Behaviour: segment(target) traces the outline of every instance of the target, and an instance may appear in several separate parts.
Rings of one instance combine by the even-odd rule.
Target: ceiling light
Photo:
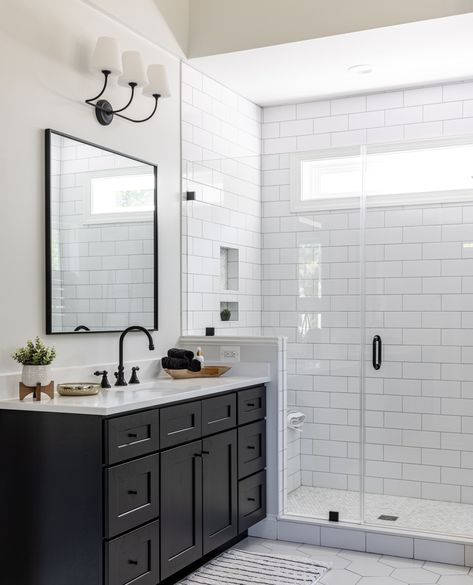
[[[347,71],[350,73],[358,75],[365,75],[369,74],[373,72],[373,68],[371,65],[367,64],[358,64],[348,68]]]

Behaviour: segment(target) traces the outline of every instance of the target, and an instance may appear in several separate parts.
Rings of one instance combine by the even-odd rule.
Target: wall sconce
[[[157,109],[159,99],[171,96],[166,71],[164,65],[154,64],[150,65],[146,71],[140,54],[136,51],[125,51],[121,58],[117,40],[111,37],[99,37],[92,59],[92,69],[104,75],[104,82],[103,87],[99,94],[93,98],[84,101],[94,107],[96,116],[100,124],[105,126],[110,124],[115,116],[137,123],[145,122],[153,117]],[[106,91],[110,75],[119,75],[118,84],[131,89],[131,94],[127,103],[122,107],[114,110],[109,101],[100,98]],[[122,114],[133,102],[137,88],[143,88],[143,94],[148,97],[153,97],[155,101],[154,108],[149,116],[143,119],[134,119]]]

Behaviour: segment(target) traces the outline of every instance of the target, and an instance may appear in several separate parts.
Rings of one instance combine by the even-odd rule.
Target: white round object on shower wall
[[[304,413],[297,411],[290,411],[287,416],[287,420],[288,428],[295,430],[301,433],[303,429],[303,425],[306,419],[306,415]]]

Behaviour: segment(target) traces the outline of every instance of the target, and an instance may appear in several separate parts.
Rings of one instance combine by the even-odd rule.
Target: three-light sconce
[[[86,103],[94,107],[96,116],[99,123],[105,126],[110,124],[115,116],[137,123],[145,122],[152,118],[156,112],[159,98],[171,97],[165,66],[158,64],[149,65],[146,73],[140,53],[136,51],[125,51],[121,57],[117,40],[111,37],[100,37],[97,41],[96,47],[92,59],[92,69],[104,75],[104,84],[99,94],[93,98],[87,99]],[[130,88],[131,94],[127,103],[122,107],[114,109],[108,100],[100,99],[106,90],[111,75],[119,75],[118,84]],[[137,88],[143,88],[143,94],[155,100],[154,107],[150,115],[142,119],[134,119],[123,114],[132,103],[135,97]]]

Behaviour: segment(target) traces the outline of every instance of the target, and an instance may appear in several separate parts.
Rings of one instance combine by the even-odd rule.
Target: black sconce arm
[[[157,109],[158,105],[158,101],[161,96],[157,94],[153,95],[155,102],[153,110],[151,114],[147,117],[143,119],[138,120],[130,118],[121,114],[115,114],[119,117],[126,120],[137,123],[142,123],[147,121],[151,119],[154,115]]]
[[[86,103],[94,107],[97,119],[101,125],[109,125],[115,115],[125,120],[137,123],[142,123],[151,119],[154,115],[157,109],[158,101],[161,96],[158,93],[153,95],[155,102],[153,110],[151,114],[145,118],[140,120],[133,119],[120,113],[127,109],[131,104],[135,96],[136,83],[129,83],[131,90],[130,98],[124,107],[115,110],[114,111],[109,101],[102,99],[98,100],[104,93],[108,84],[108,79],[111,72],[107,70],[102,71],[105,78],[101,92],[93,98],[85,100]]]
[[[95,106],[94,102],[100,98],[102,96],[106,89],[108,84],[108,79],[111,72],[107,70],[101,71],[104,75],[104,84],[99,94],[93,98],[92,98],[85,100],[86,103]]]

